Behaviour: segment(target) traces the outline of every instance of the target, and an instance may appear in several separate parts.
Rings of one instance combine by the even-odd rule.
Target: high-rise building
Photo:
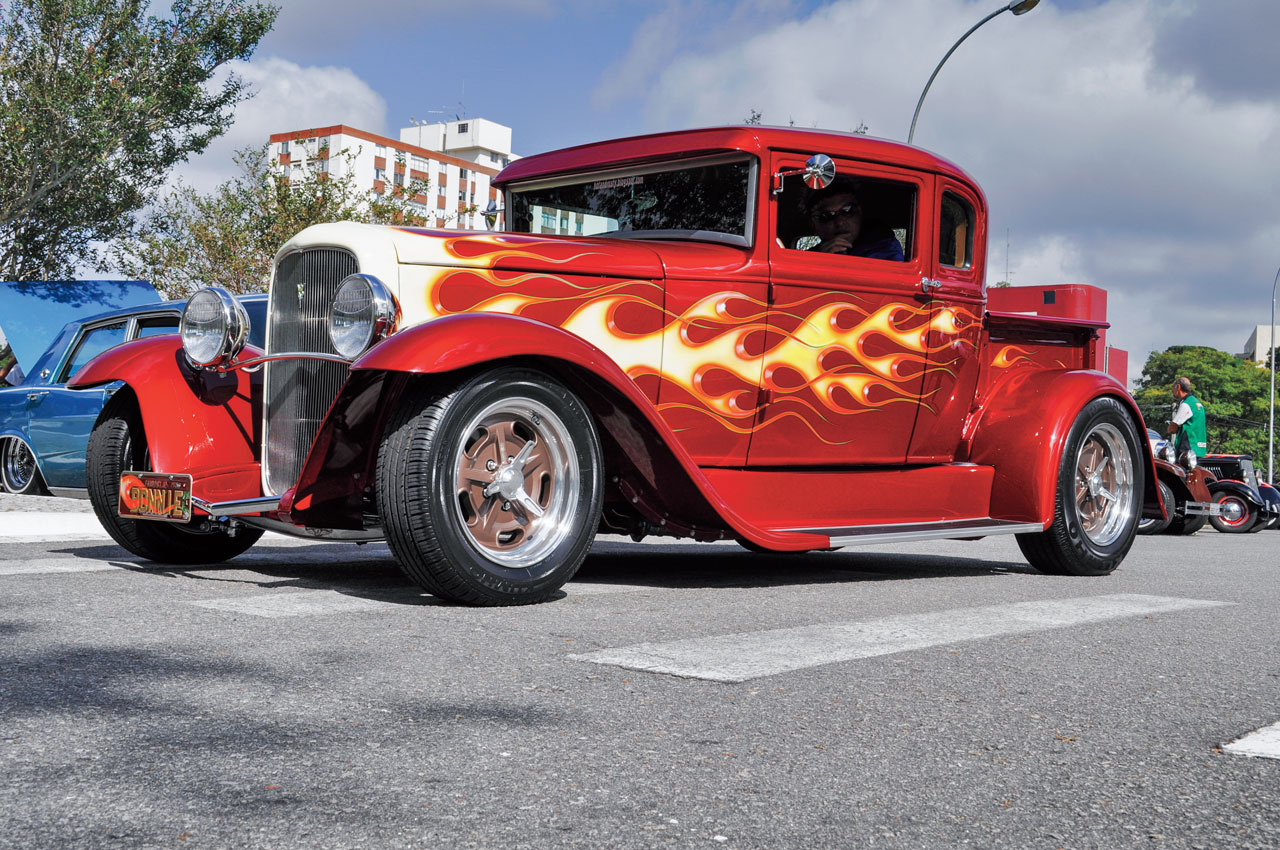
[[[429,183],[428,189],[409,199],[409,207],[435,227],[474,229],[483,226],[481,214],[498,195],[490,180],[516,156],[510,151],[511,129],[486,119],[464,119],[431,125],[417,125],[399,130],[399,140],[343,125],[289,131],[270,135],[270,159],[287,178],[302,173],[328,173],[332,179],[351,173],[356,187],[380,194],[411,186],[415,180]]]

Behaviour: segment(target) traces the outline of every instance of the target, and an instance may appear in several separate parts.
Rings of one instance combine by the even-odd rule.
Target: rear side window
[[[963,269],[971,267],[973,249],[974,211],[971,205],[961,197],[950,192],[944,192],[942,197],[939,233],[939,263],[944,266]]]
[[[170,316],[156,316],[139,319],[136,338],[152,337],[153,336],[177,333],[179,329],[180,317],[174,315]]]

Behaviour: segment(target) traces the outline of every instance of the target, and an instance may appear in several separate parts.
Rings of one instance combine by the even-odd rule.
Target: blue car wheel
[[[47,495],[44,487],[35,457],[24,441],[14,438],[8,438],[0,449],[0,471],[4,488],[7,492],[17,495]]]

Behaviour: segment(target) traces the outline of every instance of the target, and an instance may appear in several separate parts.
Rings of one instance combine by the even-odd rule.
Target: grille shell
[[[305,358],[270,361],[265,366],[263,485],[268,495],[279,495],[296,483],[301,467],[327,411],[347,379],[350,369],[348,364]],[[337,354],[330,342],[327,325],[329,307],[342,279],[359,270],[355,257],[348,251],[332,248],[315,248],[289,253],[278,262],[269,299],[267,347],[269,356],[289,352]]]

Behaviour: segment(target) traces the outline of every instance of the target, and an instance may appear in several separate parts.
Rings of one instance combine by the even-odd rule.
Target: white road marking
[[[1280,721],[1243,736],[1221,747],[1226,752],[1241,755],[1276,759],[1280,759]]]
[[[70,557],[63,558],[24,560],[0,560],[0,576],[66,573],[78,573],[104,571],[120,569],[120,562],[111,562],[102,560]]]
[[[43,540],[59,541],[75,537],[107,538],[107,534],[94,514],[74,512],[0,512],[0,539],[23,538],[24,542],[39,542]]]
[[[269,618],[275,618],[394,609],[402,606],[392,602],[353,596],[330,590],[312,590],[263,595],[194,601],[189,604],[209,609]]]
[[[816,666],[998,636],[1054,629],[1114,619],[1233,604],[1224,602],[1142,595],[1121,594],[1104,596],[1039,601],[954,610],[845,623],[836,623],[645,644],[568,656],[572,659],[688,678],[734,683]]]

